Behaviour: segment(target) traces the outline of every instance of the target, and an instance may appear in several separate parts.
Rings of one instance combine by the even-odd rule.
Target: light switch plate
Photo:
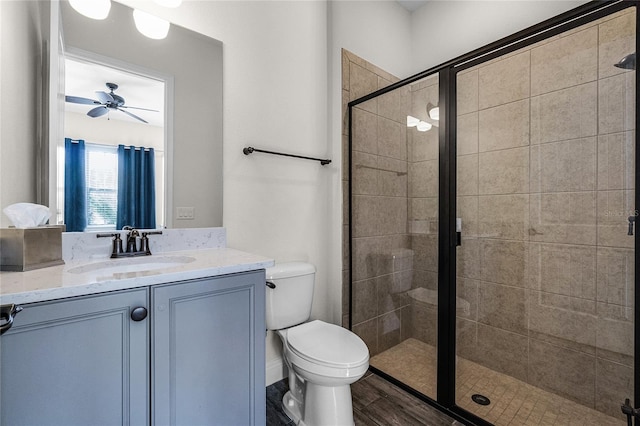
[[[176,219],[181,220],[193,220],[195,217],[195,207],[177,207],[176,215]]]

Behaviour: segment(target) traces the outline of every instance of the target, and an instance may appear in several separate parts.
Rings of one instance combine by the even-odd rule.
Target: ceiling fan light
[[[147,37],[154,39],[165,39],[169,31],[170,23],[165,20],[145,12],[135,9],[133,12],[134,21],[138,31]]]
[[[182,0],[154,0],[155,3],[164,7],[171,8],[176,8],[180,6],[182,4]]]
[[[434,106],[431,104],[429,104],[427,108],[429,117],[434,120],[439,120],[439,108],[438,106]]]
[[[424,121],[420,121],[416,126],[418,131],[425,132],[431,129],[432,127],[433,126],[429,123]]]
[[[407,127],[413,127],[417,126],[420,121],[418,118],[411,116],[407,116]]]
[[[69,4],[79,13],[83,15],[92,19],[100,20],[104,20],[108,16],[111,6],[111,0],[69,0]]]

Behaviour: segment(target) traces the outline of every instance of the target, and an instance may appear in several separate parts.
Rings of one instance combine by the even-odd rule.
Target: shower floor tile
[[[582,425],[605,426],[611,425],[620,426],[626,425],[626,421],[612,417],[549,392],[462,358],[457,358],[457,402],[459,406],[497,425]],[[426,395],[436,399],[436,348],[416,339],[411,338],[371,358],[370,364]],[[476,393],[488,396],[492,404],[485,406],[474,403],[470,397]]]

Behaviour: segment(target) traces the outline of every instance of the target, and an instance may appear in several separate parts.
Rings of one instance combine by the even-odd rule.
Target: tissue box
[[[0,228],[0,270],[7,271],[25,271],[63,264],[62,255],[62,233],[65,229],[64,225],[58,226],[47,226],[28,228]]]

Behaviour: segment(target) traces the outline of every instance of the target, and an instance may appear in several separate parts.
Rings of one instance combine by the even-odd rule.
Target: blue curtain
[[[73,232],[83,232],[87,225],[87,207],[86,184],[85,171],[86,167],[85,150],[85,140],[74,141],[65,137],[65,186],[64,209],[64,219],[66,227],[66,231]]]
[[[155,207],[155,185],[154,152],[153,148],[146,149],[141,147],[118,145],[118,195],[116,229],[122,229],[125,225],[140,229],[156,228]]]

